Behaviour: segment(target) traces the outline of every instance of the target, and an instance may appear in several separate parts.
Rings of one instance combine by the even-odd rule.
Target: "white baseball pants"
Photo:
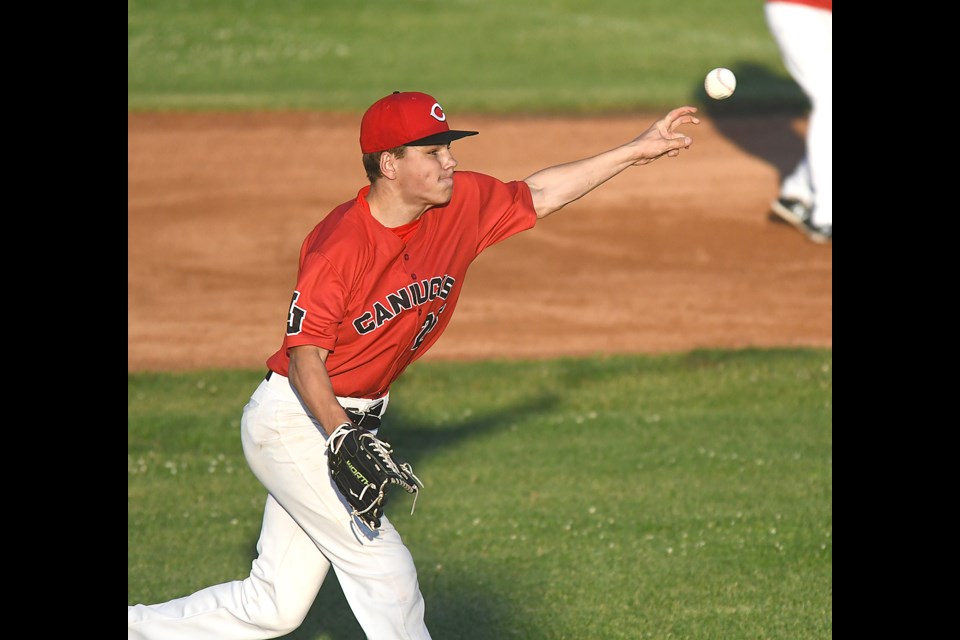
[[[792,173],[782,181],[780,197],[796,199],[813,206],[811,214],[812,220],[816,225],[832,225],[832,12],[789,2],[766,2],[764,9],[768,26],[780,49],[785,67],[810,100],[811,104],[806,140],[806,154]]]
[[[248,640],[272,638],[290,633],[300,626],[312,605],[331,566],[336,573],[350,608],[369,639],[429,640],[430,636],[424,621],[424,604],[411,554],[386,516],[379,531],[373,532],[351,518],[344,501],[330,478],[327,466],[325,434],[307,412],[286,377],[274,373],[260,384],[243,410],[241,432],[243,449],[251,470],[268,491],[256,557],[247,578],[205,588],[190,595],[159,604],[128,606],[128,640]],[[340,398],[345,407],[363,409],[372,401]]]

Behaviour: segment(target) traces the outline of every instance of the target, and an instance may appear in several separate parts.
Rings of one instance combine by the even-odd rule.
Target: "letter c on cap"
[[[445,121],[446,117],[439,103],[434,103],[430,111],[431,116],[441,122]]]

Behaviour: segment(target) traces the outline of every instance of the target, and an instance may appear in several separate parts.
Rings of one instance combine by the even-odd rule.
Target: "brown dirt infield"
[[[813,245],[789,226],[768,220],[768,202],[775,196],[780,175],[796,161],[802,150],[803,119],[784,116],[722,118],[701,112],[702,124],[687,129],[695,144],[681,156],[630,169],[528,231],[489,249],[469,270],[456,315],[446,333],[425,359],[525,358],[681,351],[703,347],[832,346],[832,246]],[[354,196],[364,182],[357,139],[359,116],[305,113],[181,114],[129,113],[128,118],[128,371],[164,371],[229,367],[257,368],[280,345],[302,237],[334,206]],[[507,179],[520,179],[545,166],[584,157],[622,143],[648,126],[659,113],[598,119],[458,116],[456,127],[481,131],[481,135],[453,143],[460,167]]]

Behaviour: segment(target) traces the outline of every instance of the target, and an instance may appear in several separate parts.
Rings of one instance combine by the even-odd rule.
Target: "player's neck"
[[[389,189],[385,189],[379,185],[374,185],[366,196],[366,200],[372,216],[385,227],[393,228],[408,224],[419,218],[428,208],[420,204],[412,204],[405,202],[399,197],[393,194],[389,193]]]

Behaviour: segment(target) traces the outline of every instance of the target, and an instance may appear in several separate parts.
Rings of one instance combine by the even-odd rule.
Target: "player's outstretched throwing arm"
[[[677,129],[686,124],[699,124],[700,120],[693,114],[698,110],[691,106],[683,106],[672,110],[634,139],[624,144],[591,157],[542,169],[527,177],[525,181],[530,187],[538,218],[544,218],[583,196],[629,167],[635,165],[644,165],[665,156],[677,157],[681,150],[689,148],[694,140]]]

